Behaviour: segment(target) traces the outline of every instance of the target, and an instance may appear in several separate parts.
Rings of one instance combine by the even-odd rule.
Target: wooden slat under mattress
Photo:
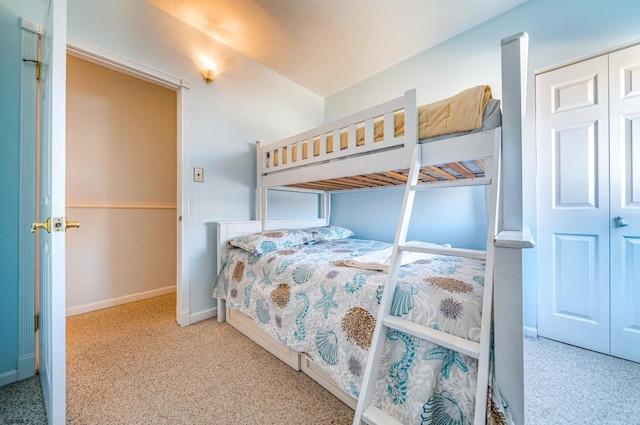
[[[405,185],[408,179],[409,169],[392,171],[325,180],[289,185],[291,187],[316,190],[336,191],[384,187],[400,185]],[[431,165],[422,167],[419,176],[419,183],[426,183],[438,181],[452,181],[462,179],[484,177],[484,160],[457,162],[435,166]]]

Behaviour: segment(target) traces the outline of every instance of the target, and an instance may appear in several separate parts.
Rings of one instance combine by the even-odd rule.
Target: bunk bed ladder
[[[498,195],[500,170],[500,130],[495,135],[492,159],[488,160],[487,169],[492,171],[487,179],[469,179],[468,185],[488,185],[490,189],[488,200],[488,230],[486,251],[449,248],[432,248],[406,243],[406,239],[416,191],[430,188],[428,184],[418,185],[418,178],[421,166],[421,145],[417,145],[414,151],[393,249],[389,271],[382,298],[354,419],[354,425],[367,424],[402,424],[372,404],[381,363],[387,329],[395,329],[421,339],[430,341],[444,347],[472,357],[478,360],[478,374],[473,425],[484,425],[486,421],[486,413],[489,378],[493,289],[493,260],[494,252],[493,243],[497,230]],[[397,282],[403,252],[419,252],[485,259],[485,276],[480,343],[455,336],[392,315],[391,310]]]

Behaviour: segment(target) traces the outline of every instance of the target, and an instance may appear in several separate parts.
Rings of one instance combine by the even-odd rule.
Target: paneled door
[[[609,232],[608,65],[606,56],[590,60],[540,75],[536,78],[537,105],[538,183],[538,335],[601,352],[609,352]]]
[[[581,62],[539,75],[536,79],[536,99],[538,159],[538,335],[640,362],[640,47],[637,46]]]

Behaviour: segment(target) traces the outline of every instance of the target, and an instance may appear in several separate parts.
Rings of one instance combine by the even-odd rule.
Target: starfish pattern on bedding
[[[424,360],[438,360],[442,361],[442,366],[441,371],[442,375],[445,379],[449,379],[450,372],[453,366],[458,366],[465,374],[469,369],[462,359],[459,353],[453,350],[438,346],[427,351],[423,356]]]
[[[335,287],[328,291],[326,290],[324,286],[321,286],[322,298],[317,302],[314,305],[315,308],[323,308],[324,312],[324,316],[327,320],[329,311],[332,308],[338,308],[338,304],[333,300],[333,298],[336,292],[336,288]]]

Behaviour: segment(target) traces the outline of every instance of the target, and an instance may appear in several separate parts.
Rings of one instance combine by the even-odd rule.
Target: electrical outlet
[[[194,177],[194,182],[203,182],[204,180],[204,168],[194,167],[194,174],[193,179]]]

